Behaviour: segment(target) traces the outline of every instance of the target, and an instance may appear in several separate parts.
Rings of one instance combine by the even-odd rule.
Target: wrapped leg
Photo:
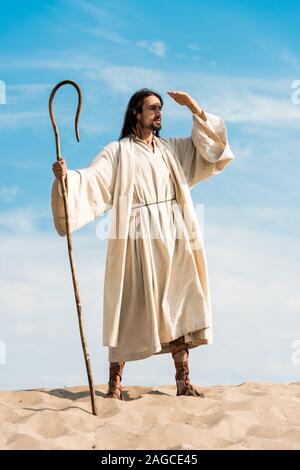
[[[188,362],[189,352],[188,345],[184,342],[184,338],[183,336],[169,343],[171,353],[174,360],[176,371],[175,379],[176,381],[177,391],[176,396],[183,395],[188,396],[192,396],[204,398],[204,394],[195,389],[190,382],[189,375],[189,366]]]
[[[109,387],[108,391],[105,396],[105,398],[115,398],[121,400],[123,400],[122,393],[122,387],[121,385],[123,369],[125,364],[124,360],[123,362],[112,362],[110,363],[109,372],[109,381],[108,383]]]

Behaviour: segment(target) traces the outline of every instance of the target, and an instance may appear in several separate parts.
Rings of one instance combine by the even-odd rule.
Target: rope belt
[[[174,198],[166,200],[158,201],[152,203],[144,204],[136,206],[132,206],[132,209],[134,209],[138,207],[149,206],[147,205],[155,204],[163,202],[172,201],[170,200],[175,200],[176,198],[175,196]]]

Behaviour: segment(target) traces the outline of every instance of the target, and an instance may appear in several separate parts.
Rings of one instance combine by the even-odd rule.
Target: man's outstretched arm
[[[231,162],[234,157],[230,148],[227,137],[227,130],[224,121],[219,117],[213,114],[207,112],[205,113],[199,104],[185,92],[167,92],[176,102],[189,108],[192,113],[193,121],[192,133],[190,137],[172,137],[163,139],[168,143],[175,153],[179,160],[182,166],[190,188],[201,181],[219,173]]]

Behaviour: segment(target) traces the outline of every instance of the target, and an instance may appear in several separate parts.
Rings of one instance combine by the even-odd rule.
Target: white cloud
[[[166,78],[163,72],[140,67],[124,67],[115,65],[117,66],[110,66],[104,67],[100,70],[89,74],[89,77],[96,80],[103,80],[112,91],[115,91],[127,93],[134,88],[140,88],[142,84],[147,87],[151,87],[155,82],[159,88],[162,82],[164,82]]]
[[[96,27],[93,26],[88,28],[84,28],[79,24],[76,29],[94,36],[104,40],[115,44],[133,48],[137,47],[146,49],[149,52],[155,56],[160,57],[164,57],[166,53],[166,43],[160,40],[140,40],[136,41],[126,38],[115,29],[122,26],[119,24],[122,23],[122,16],[118,15],[109,11],[109,10],[87,2],[77,2],[77,5],[85,12],[89,13],[94,23],[95,19],[97,23]],[[107,29],[107,24],[111,25],[109,29]]]
[[[47,207],[42,209],[34,204],[23,207],[19,207],[13,206],[12,210],[7,208],[0,211],[0,226],[2,234],[13,233],[19,237],[27,234],[33,232],[39,231],[46,221],[50,222],[49,221],[49,208]],[[22,188],[19,193],[26,191]]]
[[[281,52],[281,58],[282,60],[290,65],[295,66],[299,66],[300,64],[300,60],[298,56],[297,56],[287,48],[284,48]]]
[[[149,52],[155,56],[164,57],[166,53],[166,43],[160,40],[147,41],[145,40],[133,41],[122,36],[119,33],[108,30],[104,30],[100,28],[87,28],[81,30],[85,32],[99,38],[116,44],[134,48],[135,47],[146,49]]]
[[[291,83],[287,80],[258,80],[254,78],[245,78],[222,76],[215,74],[189,73],[176,73],[175,79],[173,73],[162,70],[156,70],[134,67],[107,66],[98,71],[90,72],[89,77],[98,80],[104,80],[111,89],[118,91],[128,92],[135,87],[140,87],[142,83],[146,86],[153,87],[157,89],[166,90],[172,85],[172,89],[185,89],[209,110],[220,115],[229,122],[250,123],[267,126],[281,126],[296,128],[300,128],[300,106],[295,106],[291,101]],[[171,102],[172,110],[171,117],[178,107]]]
[[[7,108],[5,113],[0,114],[0,124],[1,128],[26,128],[30,127],[37,128],[37,122],[39,126],[45,124],[49,122],[49,118],[47,114],[47,110],[43,111],[35,110],[37,111],[11,111]]]
[[[93,104],[97,108],[97,98],[102,104],[104,96],[109,91],[113,96],[116,92],[127,94],[138,88],[145,86],[166,92],[169,88],[176,89],[184,89],[194,97],[207,110],[219,115],[228,122],[248,124],[256,124],[259,129],[262,125],[266,129],[271,126],[298,129],[300,125],[300,105],[293,104],[291,100],[292,95],[291,82],[286,79],[258,79],[251,77],[225,76],[214,73],[179,72],[167,71],[162,68],[157,69],[115,65],[89,55],[79,55],[71,51],[63,51],[55,55],[50,54],[46,57],[34,59],[11,59],[2,63],[0,67],[32,69],[72,70],[82,73],[82,79],[95,80],[95,84],[89,83],[90,90],[99,89],[99,82],[104,83],[105,87],[103,94],[99,93],[95,94],[96,100]],[[1,126],[7,127],[18,126],[31,126],[33,121],[46,122],[47,113],[37,109],[33,111],[10,111],[1,115]],[[172,102],[169,96],[165,98],[171,111],[169,119],[189,119],[189,114],[184,112],[178,105]],[[163,43],[158,40],[156,49],[151,42],[142,42],[139,44],[151,49],[153,53],[163,54],[164,48]],[[30,93],[35,89],[33,85],[15,90],[20,100],[22,93],[26,94]],[[44,93],[40,83],[36,93]]]
[[[86,1],[84,1],[76,0],[76,5],[79,7],[84,11],[88,13],[94,18],[95,18],[99,21],[105,22],[110,24],[114,21],[116,22],[118,18],[116,15],[111,14],[107,8],[104,8],[98,4],[94,4],[90,2]]]
[[[199,50],[201,49],[199,45],[191,43],[187,43],[186,46],[188,48],[192,50]]]
[[[293,105],[288,97],[270,97],[251,93],[251,90],[247,95],[238,91],[231,95],[227,89],[224,99],[220,102],[220,113],[228,120],[232,122],[238,122],[259,123],[269,126],[267,125],[285,126],[299,128],[300,126],[300,106]],[[212,98],[212,103],[213,101],[216,107],[216,99]]]
[[[149,41],[141,40],[136,43],[138,47],[144,48],[147,50],[152,54],[159,57],[164,57],[166,53],[166,44],[162,41],[159,40],[155,41]]]
[[[100,70],[106,63],[102,60],[98,58],[77,52],[73,50],[49,51],[44,51],[43,56],[34,58],[30,57],[21,57],[9,58],[6,60],[1,62],[0,66],[0,70],[10,70],[14,69],[33,70],[39,69],[44,70],[58,70],[62,71],[71,70],[85,71],[86,69],[93,70]]]
[[[14,202],[18,196],[21,192],[21,188],[17,186],[13,185],[14,186],[1,186],[0,189],[0,202],[9,203]]]
[[[6,104],[6,86],[4,81],[0,80],[0,105],[2,105]]]
[[[19,209],[15,209],[11,211],[8,210],[0,212],[0,227],[3,231],[7,231],[21,233],[25,233],[32,232],[36,227],[37,220],[39,219],[39,215],[35,214],[32,210],[28,210],[27,208],[21,208]]]
[[[112,30],[105,30],[100,27],[98,28],[84,28],[80,27],[80,30],[87,33],[104,40],[120,45],[130,45],[134,43],[130,40],[121,36],[119,33],[111,31]]]
[[[9,91],[12,92],[12,97],[10,97],[10,104],[12,100],[13,97],[16,101],[20,98],[24,99],[25,98],[30,99],[39,98],[44,95],[44,93],[48,91],[51,88],[52,84],[48,83],[32,83],[28,84],[9,84]]]

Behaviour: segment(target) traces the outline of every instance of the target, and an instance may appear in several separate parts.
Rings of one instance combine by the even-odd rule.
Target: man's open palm
[[[191,98],[186,92],[178,91],[168,91],[167,93],[178,103],[181,105],[185,105],[186,106],[190,104],[191,102]]]

